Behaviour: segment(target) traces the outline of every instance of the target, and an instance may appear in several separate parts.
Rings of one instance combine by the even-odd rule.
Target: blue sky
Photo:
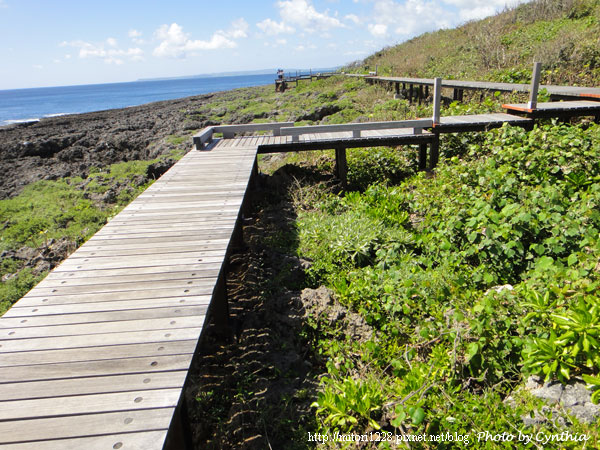
[[[515,2],[510,0],[279,0],[262,2],[234,0],[209,1],[165,0],[103,0],[97,1],[37,0],[0,0],[0,89],[131,81],[141,78],[179,76],[218,72],[252,70],[281,67],[332,67],[360,59],[385,46],[395,44],[427,31],[455,26],[470,20],[487,16]]]

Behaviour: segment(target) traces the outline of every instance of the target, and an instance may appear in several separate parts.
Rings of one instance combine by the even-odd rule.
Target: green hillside
[[[357,71],[373,70],[378,64],[380,74],[390,74],[417,77],[430,77],[439,76],[450,79],[486,80],[504,82],[529,82],[533,60],[542,61],[544,70],[541,82],[552,84],[600,85],[600,0],[537,0],[503,12],[495,16],[479,21],[470,22],[458,28],[427,33],[402,44],[384,49],[355,64],[353,69]]]

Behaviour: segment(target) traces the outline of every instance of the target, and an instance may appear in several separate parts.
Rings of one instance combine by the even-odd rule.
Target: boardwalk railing
[[[414,134],[421,134],[423,129],[432,127],[433,123],[431,119],[416,119],[418,120],[376,122],[354,123],[344,124],[307,126],[289,127],[281,128],[280,132],[282,136],[292,136],[292,142],[299,142],[299,137],[305,134],[328,133],[332,133],[350,131],[353,133],[353,138],[360,138],[362,131],[371,130],[386,130],[412,128]]]
[[[226,125],[210,126],[205,128],[192,137],[195,148],[199,150],[204,148],[204,146],[212,141],[214,133],[223,133],[223,138],[228,139],[234,138],[236,134],[263,131],[272,131],[274,136],[279,136],[281,128],[293,126],[294,122],[279,122],[275,123],[246,124],[240,125]]]

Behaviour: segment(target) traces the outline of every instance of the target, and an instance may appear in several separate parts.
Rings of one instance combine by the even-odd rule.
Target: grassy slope
[[[484,80],[508,82],[529,82],[533,60],[543,62],[543,83],[594,85],[600,85],[600,2],[596,0],[544,1],[538,0],[481,21],[471,22],[455,29],[427,33],[402,44],[384,49],[356,64],[355,69],[365,71],[378,65],[380,73],[419,77],[429,77],[440,76],[446,78]]]

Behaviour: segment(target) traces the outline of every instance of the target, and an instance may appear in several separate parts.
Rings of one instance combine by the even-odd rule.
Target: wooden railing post
[[[427,166],[427,150],[428,144],[426,143],[421,143],[423,144],[419,144],[419,148],[418,163],[419,171],[423,171],[426,170]]]
[[[537,108],[537,101],[539,86],[541,75],[541,66],[542,66],[541,62],[535,62],[534,64],[532,77],[530,97],[527,108],[532,110]]]
[[[348,169],[347,165],[346,148],[335,148],[336,163],[335,170],[337,176],[341,182],[344,189],[347,187],[347,175]]]
[[[433,113],[432,120],[434,126],[440,123],[441,96],[442,80],[440,77],[434,79],[433,107]]]

